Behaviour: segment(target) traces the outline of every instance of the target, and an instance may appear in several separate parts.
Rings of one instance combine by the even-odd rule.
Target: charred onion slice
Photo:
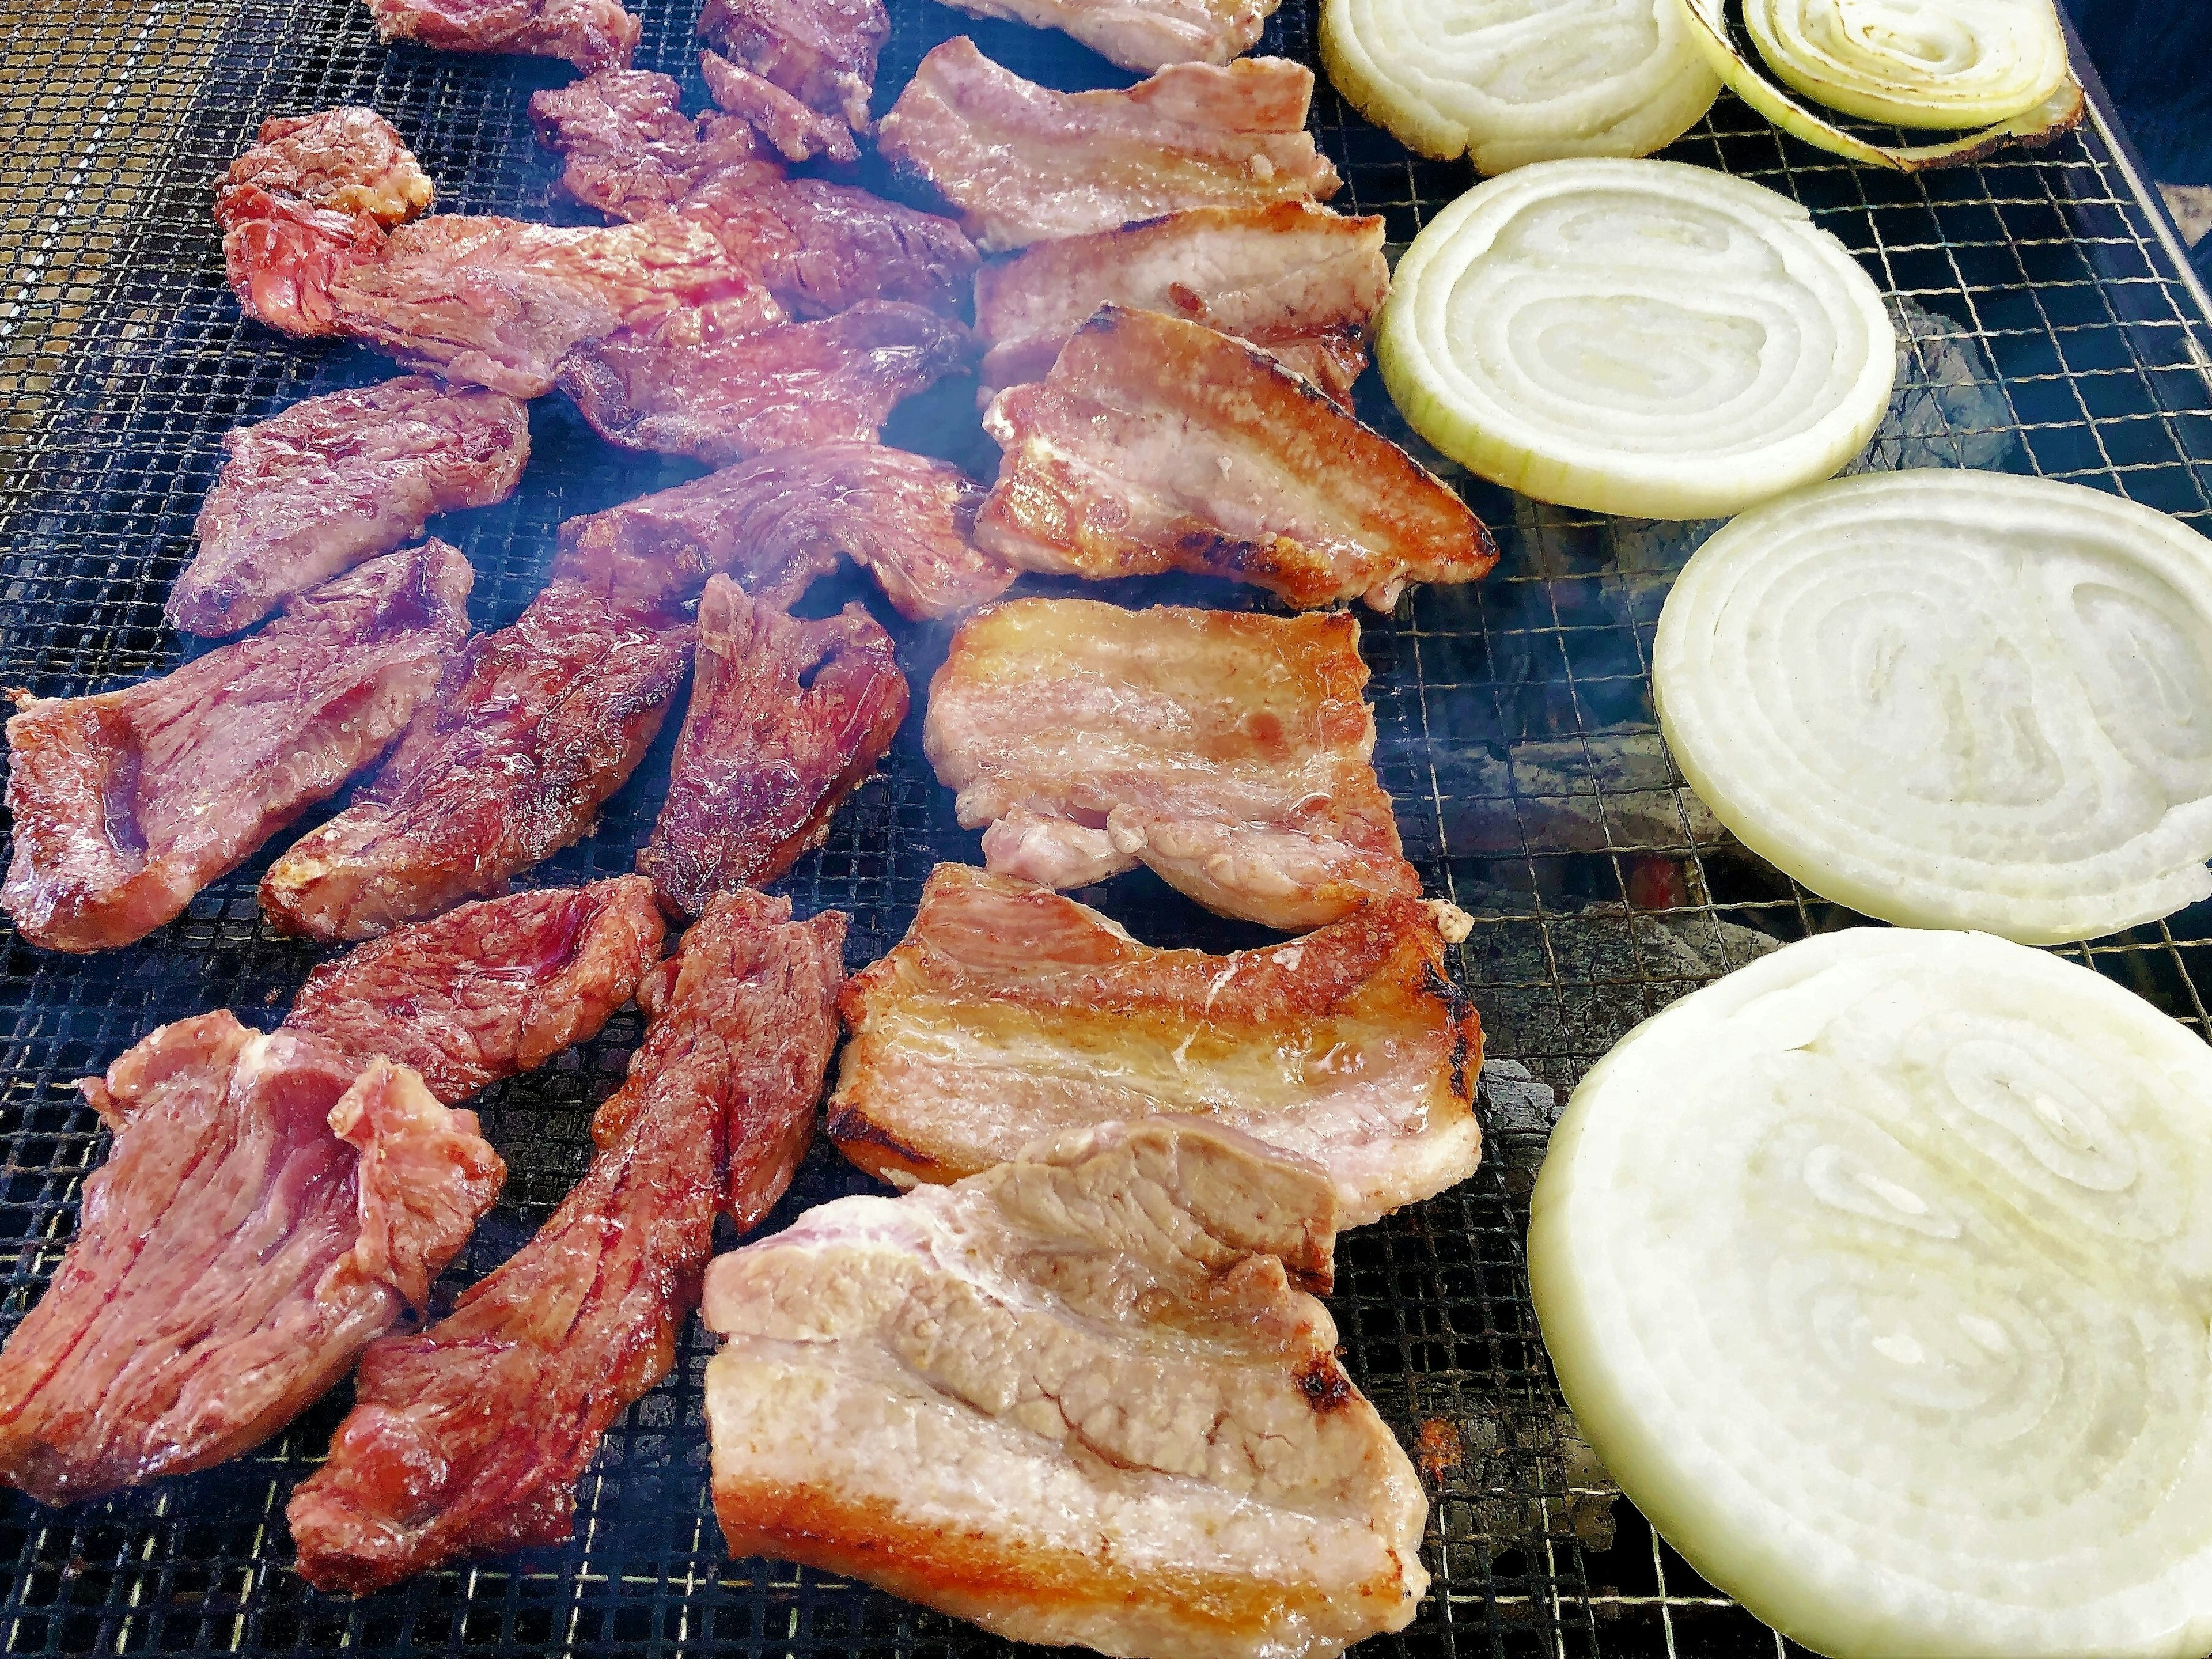
[[[1846,131],[1773,84],[1734,43],[1726,18],[1727,0],[1674,0],[1711,67],[1739,97],[1786,132],[1820,148],[1864,164],[1910,173],[1973,161],[2008,144],[2039,145],[2069,130],[2080,121],[2084,109],[2082,88],[2060,58],[2060,76],[2022,109],[1979,131],[1928,145],[1885,146]],[[1843,5],[1848,16],[1861,16],[1860,6],[1849,0],[1747,0],[1752,12],[1803,9],[1808,13]],[[1907,122],[1893,110],[1886,118],[1902,125],[1941,125],[1952,117],[1939,113],[1933,100],[1923,98],[1928,112],[1919,122]],[[1908,7],[1893,0],[1882,13],[1934,10],[1933,5]],[[1964,9],[1967,0],[1943,0],[1943,10]],[[2018,9],[2031,10],[2045,0],[2023,0]],[[1834,107],[1853,112],[1840,101]]]
[[[2157,511],[2089,488],[1995,472],[1924,471],[1859,477],[1800,490],[1748,512],[1711,537],[1692,558],[1668,596],[1656,633],[1651,675],[1662,729],[1691,787],[1745,844],[1820,895],[1890,921],[1920,927],[1972,927],[2034,944],[2091,938],[2163,916],[2212,890],[2212,544]]]
[[[1710,107],[1720,84],[1673,0],[1324,0],[1320,33],[1321,60],[1334,86],[1361,112],[1419,153],[1447,161],[1466,153],[1486,174],[1571,155],[1638,156],[1657,149],[1687,131]]]
[[[1744,21],[1766,64],[1782,81],[1802,94],[1851,117],[1908,127],[1956,128],[2010,119],[2041,105],[2068,76],[2065,40],[2051,0],[1744,0]]]
[[[2148,1003],[2082,967],[1984,935],[1856,928],[1794,944],[1671,1006],[1620,1042],[1575,1091],[1534,1189],[1528,1263],[1543,1336],[1574,1418],[1625,1492],[1700,1573],[1802,1645],[1831,1656],[2194,1659],[2212,1640],[2212,1051]]]
[[[1759,500],[1835,472],[1864,444],[1884,413],[1895,373],[1895,337],[1879,291],[1836,239],[1814,227],[1804,208],[1768,190],[1700,167],[1650,161],[1589,159],[1534,164],[1482,185],[1450,205],[1421,232],[1399,264],[1381,324],[1377,358],[1397,406],[1421,435],[1475,472],[1543,501],[1650,518],[1685,519],[1729,515]]]

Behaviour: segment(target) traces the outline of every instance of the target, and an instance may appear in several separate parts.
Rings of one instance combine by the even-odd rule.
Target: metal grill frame
[[[443,207],[580,223],[524,118],[529,91],[567,78],[562,66],[380,47],[356,0],[90,0],[65,25],[33,3],[0,8],[10,145],[0,171],[0,683],[52,695],[105,687],[170,666],[183,649],[159,618],[227,430],[309,395],[392,372],[359,349],[302,347],[242,323],[224,287],[207,186],[265,116],[359,100],[392,117],[440,185]],[[1764,947],[1856,920],[1794,886],[1717,832],[1666,757],[1650,711],[1647,655],[1668,567],[1696,536],[1521,504],[1448,468],[1500,537],[1502,567],[1475,588],[1419,590],[1365,629],[1382,775],[1423,877],[1478,918],[1460,963],[1498,1059],[1517,1060],[1561,1095],[1630,1024]],[[583,1486],[573,1544],[434,1573],[358,1603],[318,1596],[292,1575],[282,1506],[345,1408],[343,1389],[263,1449],[216,1470],[66,1511],[0,1496],[0,1650],[10,1653],[859,1654],[909,1656],[1006,1651],[970,1628],[809,1570],[727,1559],[708,1507],[699,1380],[708,1347],[694,1325],[675,1375],[624,1417]],[[2212,534],[2212,306],[2096,103],[2083,130],[2048,150],[1909,179],[1856,167],[1797,144],[1728,97],[1669,152],[1794,194],[1893,292],[1933,316],[1911,348],[1923,380],[1967,364],[1989,384],[1961,405],[1930,392],[1915,458],[2002,465],[2118,491]],[[1564,1417],[1529,1310],[1521,1247],[1543,1114],[1486,1094],[1486,1164],[1464,1188],[1344,1239],[1335,1312],[1352,1370],[1404,1437],[1437,1419],[1456,1428],[1465,1455],[1436,1474],[1427,1559],[1437,1584],[1410,1630],[1364,1650],[1425,1656],[1761,1655],[1796,1652],[1704,1583],[1608,1490]],[[261,924],[252,888],[283,838],[143,945],[90,959],[48,956],[0,934],[0,1321],[11,1328],[52,1273],[105,1141],[70,1086],[161,1022],[222,1006],[270,1024],[317,958]],[[784,884],[802,910],[848,909],[856,964],[895,943],[936,860],[976,856],[919,751],[919,705],[886,763]],[[611,456],[555,398],[533,410],[534,461],[514,501],[434,526],[477,564],[478,625],[509,621],[537,586],[560,520],[691,476],[684,465]],[[503,1260],[550,1210],[587,1158],[589,1111],[614,1088],[641,1022],[623,1015],[595,1041],[482,1101],[487,1132],[513,1166],[508,1192],[443,1294]],[[1394,248],[1474,180],[1467,165],[1422,162],[1349,111],[1322,82],[1312,125],[1347,181],[1340,207],[1386,216]],[[2212,904],[2070,951],[2209,1036]],[[1060,39],[897,0],[879,109],[930,44],[962,32],[1020,72],[1066,88],[1127,80]],[[652,823],[672,729],[588,839],[530,878],[565,884],[625,870]],[[1137,874],[1086,896],[1149,940],[1223,948],[1254,939]],[[887,436],[988,471],[995,460],[957,384],[901,411]],[[690,42],[698,0],[651,0],[639,64],[674,72],[703,107]],[[891,618],[856,577],[830,598],[864,597],[890,624],[917,688],[942,657],[946,630]],[[818,1146],[777,1217],[869,1184]],[[1313,64],[1313,0],[1288,0],[1261,47]],[[1370,375],[1359,391],[1362,416],[1411,443]]]

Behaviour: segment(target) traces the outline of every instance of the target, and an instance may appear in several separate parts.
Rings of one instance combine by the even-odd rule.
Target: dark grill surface
[[[439,184],[442,208],[579,222],[528,131],[526,99],[565,67],[380,47],[357,0],[0,0],[6,154],[0,154],[0,683],[52,695],[111,686],[173,664],[181,647],[159,616],[227,430],[307,396],[392,372],[362,351],[301,346],[242,324],[225,287],[207,187],[264,117],[355,100],[391,117]],[[1424,877],[1479,918],[1462,963],[1498,1059],[1517,1060],[1560,1092],[1641,1017],[1777,942],[1852,921],[1737,848],[1680,785],[1651,718],[1645,651],[1670,575],[1706,529],[1577,517],[1467,485],[1506,551],[1499,572],[1476,588],[1421,590],[1366,628],[1383,777]],[[708,1504],[698,1377],[708,1349],[694,1328],[678,1372],[617,1426],[586,1482],[570,1546],[431,1574],[359,1603],[318,1596],[293,1576],[283,1505],[344,1410],[343,1389],[263,1449],[220,1469],[67,1511],[0,1495],[0,1645],[8,1652],[678,1653],[931,1655],[1000,1650],[974,1630],[815,1572],[727,1558]],[[1866,465],[1967,465],[2056,476],[2124,493],[2212,533],[2212,328],[2096,124],[2043,154],[1906,180],[1849,166],[1784,139],[1729,99],[1670,153],[1794,193],[1900,299],[1912,360]],[[1409,1632],[1366,1650],[1431,1655],[1761,1655],[1790,1650],[1659,1545],[1571,1436],[1538,1342],[1521,1261],[1526,1196],[1546,1122],[1540,1094],[1492,1084],[1485,1101],[1491,1155],[1466,1187],[1344,1240],[1335,1312],[1352,1371],[1409,1443],[1426,1429],[1435,1589]],[[86,959],[41,954],[0,934],[0,1319],[11,1328],[52,1273],[105,1141],[70,1086],[161,1022],[222,1006],[272,1024],[316,958],[259,921],[253,886],[276,844],[139,947]],[[867,594],[899,639],[917,706],[888,762],[785,884],[801,909],[847,908],[856,965],[896,942],[933,861],[978,856],[920,754],[921,694],[945,630],[902,623]],[[555,398],[533,410],[534,459],[514,500],[438,526],[475,561],[478,623],[509,621],[537,588],[561,520],[690,476],[682,465],[613,455]],[[641,1023],[626,1015],[593,1042],[482,1103],[514,1176],[447,1293],[512,1252],[584,1166],[590,1109],[614,1088]],[[1474,180],[1465,165],[1415,161],[1322,86],[1315,125],[1347,181],[1340,208],[1386,214],[1395,246]],[[2203,1033],[2212,965],[2212,906],[2074,951]],[[1127,80],[1065,40],[898,0],[878,110],[932,43],[963,30],[1017,70],[1067,88]],[[656,811],[671,732],[590,838],[532,878],[562,884],[628,870]],[[1224,946],[1254,936],[1197,913],[1146,877],[1085,895],[1150,940]],[[887,436],[991,470],[963,381],[902,410]],[[679,74],[702,107],[690,37],[698,0],[649,0],[640,64]],[[866,1182],[817,1146],[777,1218]],[[1313,62],[1311,0],[1288,0],[1261,48]],[[1188,582],[1120,593],[1243,605],[1249,598]],[[1405,437],[1370,375],[1363,415]]]

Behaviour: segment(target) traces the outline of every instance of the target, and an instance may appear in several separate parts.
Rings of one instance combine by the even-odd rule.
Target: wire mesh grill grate
[[[112,684],[166,666],[179,648],[159,617],[229,427],[390,370],[361,351],[287,343],[242,324],[225,289],[207,187],[264,117],[352,100],[381,110],[412,143],[451,209],[581,222],[528,132],[527,94],[566,77],[559,66],[379,47],[358,0],[85,0],[65,28],[33,4],[0,5],[10,146],[0,158],[0,682],[53,695]],[[1850,921],[1741,850],[1685,791],[1653,724],[1645,670],[1666,584],[1705,528],[1580,517],[1462,480],[1505,550],[1499,571],[1474,589],[1419,591],[1366,631],[1383,775],[1424,877],[1478,917],[1462,964],[1498,1057],[1562,1091],[1636,1020],[1778,942]],[[951,1655],[1004,1650],[969,1628],[811,1571],[727,1558],[708,1506],[696,1327],[674,1376],[627,1414],[584,1484],[573,1544],[432,1574],[360,1603],[318,1597],[291,1574],[283,1503],[343,1412],[343,1389],[263,1449],[220,1469],[69,1511],[0,1496],[0,1651],[27,1653],[676,1653]],[[1729,99],[1670,153],[1793,194],[1895,295],[1910,356],[1896,406],[1863,465],[1965,465],[2041,473],[2122,492],[2212,533],[2212,328],[2122,159],[2094,125],[2041,154],[1908,180],[1846,165],[1786,139]],[[1346,1239],[1335,1311],[1352,1371],[1409,1443],[1427,1431],[1435,1590],[1410,1630],[1373,1648],[1423,1656],[1772,1655],[1790,1650],[1709,1587],[1611,1494],[1559,1407],[1528,1304],[1520,1243],[1545,1124],[1541,1091],[1501,1080],[1486,1099],[1486,1166],[1463,1188]],[[266,853],[138,948],[88,959],[48,957],[0,935],[0,1318],[18,1319],[53,1271],[101,1141],[69,1085],[160,1022],[222,1006],[273,1020],[315,958],[261,926],[252,895]],[[895,943],[937,858],[975,856],[919,750],[917,711],[884,768],[786,883],[802,909],[848,909],[856,962]],[[512,501],[441,522],[477,566],[479,624],[508,621],[537,588],[558,520],[690,476],[681,465],[612,458],[556,399],[534,409],[531,473]],[[585,1164],[589,1110],[613,1088],[641,1028],[635,1015],[482,1104],[513,1176],[453,1284],[469,1281],[519,1246]],[[1314,125],[1347,183],[1340,207],[1384,215],[1396,246],[1473,181],[1465,166],[1413,160],[1320,88]],[[2206,1034],[2212,905],[2075,951]],[[931,44],[962,31],[1017,70],[1065,88],[1121,79],[1056,39],[902,0],[880,82],[887,100]],[[652,822],[672,731],[589,839],[544,866],[538,878],[565,884],[625,870]],[[1220,947],[1250,937],[1137,876],[1092,897],[1144,938]],[[988,471],[995,453],[969,422],[963,384],[908,405],[886,435]],[[697,0],[655,1],[638,62],[679,75],[702,106],[690,43]],[[866,1183],[817,1147],[781,1214]],[[1289,0],[1262,48],[1313,63],[1312,0]],[[917,687],[943,654],[944,629],[893,624]],[[1407,438],[1370,376],[1362,416]]]

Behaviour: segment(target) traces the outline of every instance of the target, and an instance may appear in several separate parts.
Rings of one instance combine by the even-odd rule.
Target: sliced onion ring
[[[1320,58],[1334,87],[1362,112],[1418,153],[1444,161],[1468,154],[1480,171],[1491,175],[1533,162],[1581,155],[1638,156],[1660,149],[1691,128],[1709,108],[1720,87],[1674,0],[1554,0],[1532,6],[1525,0],[1323,0],[1319,37]]]
[[[1822,896],[1911,927],[1975,927],[2033,944],[2092,938],[2162,916],[2212,892],[2212,545],[2164,514],[2094,489],[2000,473],[1930,470],[1862,476],[1805,489],[1746,513],[1709,538],[1683,568],[1662,609],[1652,653],[1653,696],[1672,752],[1695,793],[1744,844]]]
[[[1744,22],[1763,58],[1781,81],[1808,98],[1860,119],[1909,127],[1957,128],[2013,118],[2042,105],[2069,75],[2065,37],[2051,0],[1743,0]]]
[[[1770,190],[1708,169],[1656,161],[1589,159],[1533,164],[1480,185],[1438,214],[1400,260],[1380,325],[1377,359],[1399,410],[1427,441],[1475,472],[1542,501],[1649,518],[1689,519],[1730,514],[1762,498],[1833,473],[1862,447],[1884,414],[1895,373],[1895,334],[1878,289],[1838,241],[1813,226],[1804,208]]]
[[[1816,147],[1868,165],[1907,173],[1973,162],[2009,144],[2033,148],[2050,142],[2077,125],[2084,112],[2084,93],[2070,71],[2040,102],[2021,113],[1980,131],[1932,145],[1881,146],[1844,131],[1776,87],[1735,46],[1726,21],[1726,0],[1674,0],[1692,26],[1692,34],[1714,71],[1743,101],[1785,131]]]
[[[1586,1077],[1562,1117],[1533,1195],[1528,1272],[1543,1337],[1578,1426],[1627,1495],[1699,1572],[1796,1642],[1835,1658],[2197,1659],[2212,1639],[2212,1048],[2140,999],[2082,967],[1984,935],[1856,928],[1794,944],[1678,1002],[1632,1031]]]

